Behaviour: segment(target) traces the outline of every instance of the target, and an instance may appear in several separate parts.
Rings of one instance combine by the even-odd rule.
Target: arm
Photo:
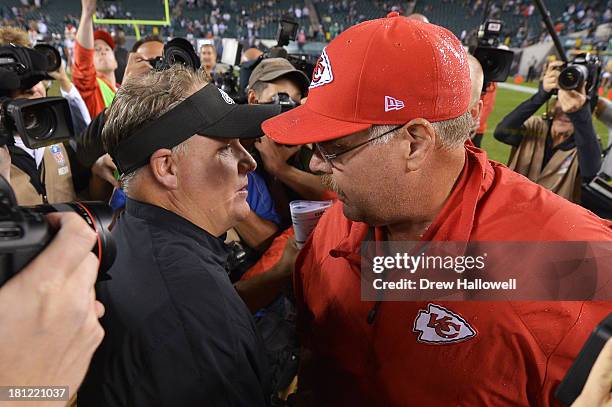
[[[243,241],[250,247],[256,250],[261,251],[267,247],[278,231],[278,226],[274,223],[260,217],[252,210],[251,210],[245,220],[241,221],[235,228]]]
[[[551,97],[551,93],[546,92],[540,85],[537,93],[517,107],[505,117],[502,120],[495,129],[494,134],[495,139],[503,143],[516,147],[520,145],[524,135],[524,129],[523,124]]]
[[[97,87],[96,73],[94,63],[93,15],[95,11],[96,4],[95,0],[82,0],[82,12],[74,48],[74,64],[72,68],[72,78],[74,83],[87,105],[91,115],[95,115],[95,99]]]
[[[553,61],[548,66],[545,74],[536,94],[526,101],[521,104],[504,118],[497,126],[493,135],[497,140],[515,147],[519,146],[523,138],[525,130],[523,126],[526,120],[534,114],[551,96],[553,91],[558,88],[557,80],[560,73],[559,69],[564,63],[560,61]]]
[[[583,182],[588,182],[598,173],[601,168],[602,162],[602,153],[601,146],[597,138],[591,117],[590,106],[583,86],[582,92],[559,90],[559,102],[562,109],[570,119],[574,128],[574,138],[577,150],[580,174]]]
[[[262,137],[255,145],[261,156],[265,169],[272,175],[306,199],[317,200],[322,199],[326,190],[321,182],[320,177],[298,169],[288,164],[287,160],[295,154],[299,150],[300,146],[286,146],[278,144],[266,137]]]
[[[327,192],[321,181],[321,176],[302,171],[292,166],[288,165],[274,174],[278,179],[290,188],[306,199],[313,200],[323,200],[326,192]]]
[[[290,284],[295,264],[295,260],[299,251],[293,238],[289,238],[285,246],[282,256],[276,265],[266,272],[256,275],[246,280],[241,280],[235,283],[235,288],[238,293],[250,310],[254,312],[268,305]]]
[[[83,47],[87,49],[94,49],[93,17],[96,9],[96,0],[82,0],[81,3],[82,7],[82,11],[79,25],[76,38],[78,43]]]

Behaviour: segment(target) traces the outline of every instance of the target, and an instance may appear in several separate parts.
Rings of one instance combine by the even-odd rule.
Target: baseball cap
[[[333,40],[323,51],[314,70],[306,104],[264,122],[262,126],[267,136],[282,144],[303,144],[330,140],[368,129],[373,125],[402,125],[416,118],[423,118],[431,122],[443,121],[458,117],[467,112],[471,90],[467,53],[458,39],[446,28],[399,16],[398,12],[391,12],[384,18],[367,21],[349,28]]]
[[[296,69],[289,61],[283,58],[266,58],[261,61],[253,71],[250,76],[248,85],[250,89],[256,81],[266,82],[270,82],[283,76],[290,76],[299,85],[302,95],[306,95],[310,81],[306,75],[301,71]]]
[[[122,140],[110,154],[121,173],[129,173],[146,164],[153,153],[159,149],[165,148],[169,149],[181,143],[196,134],[209,137],[235,139],[257,138],[262,136],[261,122],[280,113],[282,107],[278,105],[238,105],[223,91],[217,88],[213,83],[209,83],[201,89],[155,120],[137,129],[133,135]]]
[[[104,30],[100,29],[94,32],[94,40],[101,40],[107,43],[110,47],[113,51],[115,47],[115,43],[111,35],[111,34]]]

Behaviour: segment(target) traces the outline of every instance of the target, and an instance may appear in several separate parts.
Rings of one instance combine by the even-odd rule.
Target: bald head
[[[472,55],[468,55],[468,60],[470,73],[471,85],[471,90],[470,107],[474,106],[480,99],[481,92],[483,87],[484,75],[482,68],[478,60]]]
[[[260,50],[256,48],[250,48],[245,51],[244,52],[241,58],[241,63],[257,59],[259,56],[263,54],[264,53]]]
[[[425,23],[429,23],[429,21],[427,17],[421,14],[417,13],[414,13],[407,16],[408,20],[409,19],[417,20]]]

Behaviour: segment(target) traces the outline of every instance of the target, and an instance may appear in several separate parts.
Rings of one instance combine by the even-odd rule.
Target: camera
[[[108,228],[112,220],[112,211],[110,207],[100,202],[75,202],[51,205],[40,205],[32,207],[21,207],[16,204],[16,200],[13,190],[5,179],[0,176],[0,286],[26,266],[30,261],[40,253],[53,238],[54,232],[49,226],[44,215],[55,212],[74,212],[81,216],[86,222],[97,234],[97,242],[92,251],[99,258],[99,279],[105,276],[105,272],[112,266],[116,253],[116,246]]]
[[[294,108],[298,105],[286,92],[276,93],[272,98],[272,101],[268,104],[276,104],[281,106],[281,113],[283,113]]]
[[[597,94],[602,66],[600,59],[596,55],[587,53],[578,55],[571,61],[566,64],[561,71],[558,78],[558,84],[560,89],[567,90],[580,90],[586,83],[586,94],[590,96]]]
[[[11,92],[29,89],[42,80],[51,78],[48,74],[61,66],[61,59],[57,50],[47,44],[40,44],[33,49],[12,45],[0,47],[0,146],[7,144],[12,145],[15,135],[20,136],[26,147],[33,149],[50,145],[74,136],[74,132],[68,103],[64,98],[54,97],[35,99],[10,99]]]
[[[501,35],[503,27],[503,21],[488,19],[480,28],[478,34],[478,44],[471,54],[479,61],[482,67],[484,75],[484,81],[483,90],[487,88],[488,84],[492,82],[505,82],[511,70],[514,55],[513,51],[500,47],[499,39]]]
[[[222,90],[231,97],[234,101],[239,102],[239,96],[237,90],[238,85],[237,78],[234,73],[233,67],[230,67],[227,71],[213,75],[213,79],[216,87]]]
[[[179,64],[195,71],[200,68],[200,61],[193,47],[189,41],[183,38],[174,38],[164,45],[163,53],[161,57],[150,59],[148,61],[154,69],[159,71],[169,69],[172,65]]]

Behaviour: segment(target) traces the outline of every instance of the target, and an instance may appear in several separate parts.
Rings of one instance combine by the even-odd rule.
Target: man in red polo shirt
[[[277,142],[287,144],[317,143],[317,151],[310,168],[325,173],[328,185],[339,195],[339,201],[323,216],[296,262],[294,281],[303,351],[298,395],[318,406],[555,406],[553,392],[595,325],[612,310],[612,302],[508,302],[433,301],[429,302],[373,302],[361,300],[360,245],[364,240],[389,241],[612,241],[612,224],[534,184],[503,166],[487,159],[485,152],[466,143],[472,123],[469,112],[470,78],[466,52],[453,34],[438,26],[409,20],[392,12],[386,18],[364,22],[345,31],[325,48],[315,69],[306,104],[265,122],[262,129]]]

